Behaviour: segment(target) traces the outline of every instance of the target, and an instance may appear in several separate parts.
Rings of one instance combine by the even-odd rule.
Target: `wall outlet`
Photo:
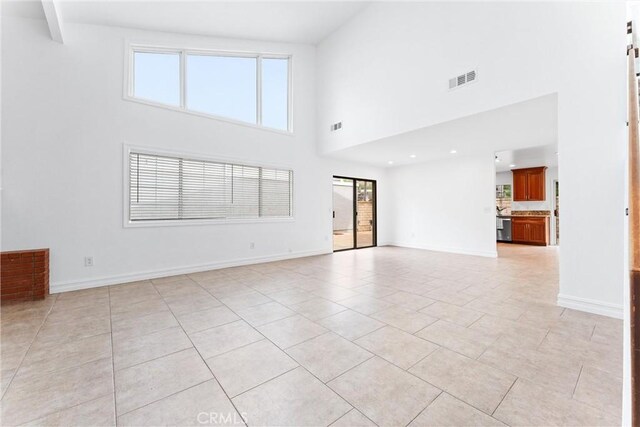
[[[90,267],[94,266],[94,260],[92,256],[88,256],[84,258],[84,263],[85,267]]]
[[[254,242],[250,242],[250,246],[249,244],[250,249],[255,249],[255,244]]]

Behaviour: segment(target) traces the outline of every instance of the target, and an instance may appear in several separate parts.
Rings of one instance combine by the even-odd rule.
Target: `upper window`
[[[291,131],[290,108],[290,57],[278,55],[231,53],[220,53],[204,51],[175,50],[144,47],[132,47],[130,54],[131,62],[128,93],[129,97],[182,110],[283,131]]]

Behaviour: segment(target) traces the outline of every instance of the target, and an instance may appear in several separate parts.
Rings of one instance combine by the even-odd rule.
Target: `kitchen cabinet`
[[[513,201],[545,201],[546,197],[545,172],[548,167],[535,167],[537,168],[516,169],[512,170],[513,176]]]
[[[524,242],[528,240],[527,223],[521,221],[517,221],[514,217],[512,220],[512,242]]]
[[[528,244],[545,246],[549,244],[549,217],[512,217],[512,242],[517,243]]]

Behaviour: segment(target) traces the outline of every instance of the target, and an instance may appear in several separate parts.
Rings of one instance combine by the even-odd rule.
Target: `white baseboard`
[[[619,319],[623,319],[624,315],[624,311],[622,306],[605,302],[584,298],[560,294],[558,294],[557,302],[558,306],[610,317]]]
[[[58,282],[50,284],[50,293],[58,293],[91,288],[118,284],[164,277],[184,274],[188,274],[211,270],[254,264],[284,260],[333,253],[329,250],[324,249],[322,250],[306,251],[268,256],[238,259],[219,262],[181,267],[119,275],[83,280],[63,282]]]
[[[420,245],[409,243],[397,242],[387,244],[387,245],[408,248],[419,249],[440,252],[452,253],[456,254],[478,256],[494,258],[498,257],[497,251],[475,251],[458,248],[444,247],[440,246],[424,245]]]

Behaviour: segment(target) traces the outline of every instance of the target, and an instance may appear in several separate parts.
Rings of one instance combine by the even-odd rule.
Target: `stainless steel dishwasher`
[[[507,217],[496,217],[497,241],[502,242],[512,242],[512,225],[511,218]]]

